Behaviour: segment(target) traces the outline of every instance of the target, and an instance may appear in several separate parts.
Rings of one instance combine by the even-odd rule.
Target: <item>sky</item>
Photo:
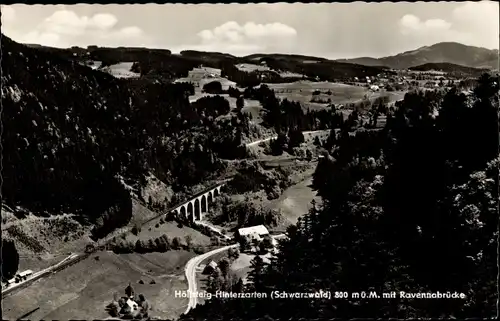
[[[256,53],[291,53],[324,57],[332,59],[370,56],[377,58],[396,54],[441,42],[456,42],[491,49],[499,49],[499,3],[490,1],[474,2],[366,3],[361,2],[309,4],[294,3],[260,4],[163,4],[93,5],[89,4],[67,5],[1,5],[2,32],[17,42],[39,44],[61,48],[93,45],[113,47],[119,46],[161,48],[171,49],[174,53],[184,50],[212,51],[229,53],[240,56]]]

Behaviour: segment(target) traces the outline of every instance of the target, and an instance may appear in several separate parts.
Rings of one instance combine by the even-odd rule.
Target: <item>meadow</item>
[[[3,319],[16,319],[28,312],[38,307],[40,308],[28,317],[35,320],[49,319],[103,319],[109,317],[104,308],[112,301],[114,296],[120,297],[124,295],[125,287],[130,283],[137,293],[143,293],[150,303],[152,309],[149,315],[165,318],[174,318],[179,316],[184,310],[187,304],[187,299],[174,297],[174,290],[187,290],[184,273],[184,267],[188,260],[196,254],[184,251],[172,251],[167,253],[127,254],[118,255],[110,252],[97,252],[79,263],[69,267],[47,278],[39,280],[27,288],[3,299]],[[145,284],[138,284],[141,279]],[[149,284],[153,279],[156,284]]]

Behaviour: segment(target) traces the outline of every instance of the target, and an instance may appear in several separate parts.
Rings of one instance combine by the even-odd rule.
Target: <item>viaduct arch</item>
[[[186,217],[192,219],[192,221],[199,221],[203,219],[203,214],[207,212],[212,204],[215,198],[223,192],[226,185],[226,182],[216,186],[197,195],[188,201],[172,210],[172,213]]]

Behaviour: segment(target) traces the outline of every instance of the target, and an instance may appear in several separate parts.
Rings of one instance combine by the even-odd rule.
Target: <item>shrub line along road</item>
[[[183,314],[187,314],[190,310],[195,308],[198,302],[196,292],[197,292],[196,275],[196,269],[201,263],[201,262],[218,253],[229,250],[231,248],[235,248],[239,246],[239,244],[233,244],[231,245],[225,246],[206,253],[202,254],[191,259],[187,263],[185,269],[186,279],[188,283],[188,292],[189,302],[186,310]],[[282,238],[286,236],[286,234],[280,234],[271,237],[277,239]]]

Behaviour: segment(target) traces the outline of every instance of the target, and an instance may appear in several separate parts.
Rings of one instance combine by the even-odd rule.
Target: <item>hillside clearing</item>
[[[235,67],[242,71],[248,72],[259,71],[268,71],[271,69],[267,66],[263,65],[252,64],[248,63],[241,63],[243,64],[239,64],[235,65]]]
[[[159,220],[160,219],[149,222],[142,226],[141,231],[137,236],[131,233],[127,233],[125,237],[126,241],[135,243],[138,240],[145,241],[147,242],[148,240],[158,238],[164,234],[166,234],[171,240],[176,237],[180,238],[184,244],[186,236],[190,236],[194,244],[205,245],[210,245],[210,238],[198,231],[189,227],[184,226],[181,228],[178,227],[178,223],[172,222],[166,222],[155,227],[156,223],[157,225]]]
[[[297,224],[298,218],[309,212],[308,211],[313,207],[311,203],[314,199],[318,205],[322,200],[312,188],[312,177],[310,177],[286,189],[278,199],[269,202],[265,205],[267,208],[279,210],[284,217],[292,224]],[[314,169],[308,172],[313,173]]]
[[[112,75],[117,78],[135,78],[140,77],[139,73],[132,72],[131,70],[133,63],[134,62],[121,62],[117,64],[116,64],[106,67],[103,68],[103,71],[110,73]]]
[[[313,92],[317,90],[321,91],[321,96],[317,95],[325,100],[330,99],[330,102],[334,104],[343,104],[356,102],[361,100],[368,91],[368,89],[363,87],[347,85],[339,83],[302,81],[296,81],[298,82],[289,83],[265,84],[276,92],[276,96],[282,99],[286,99],[302,103],[304,107],[316,110],[326,108],[329,103],[320,103],[310,102],[313,97]],[[330,95],[325,94],[330,91]]]

